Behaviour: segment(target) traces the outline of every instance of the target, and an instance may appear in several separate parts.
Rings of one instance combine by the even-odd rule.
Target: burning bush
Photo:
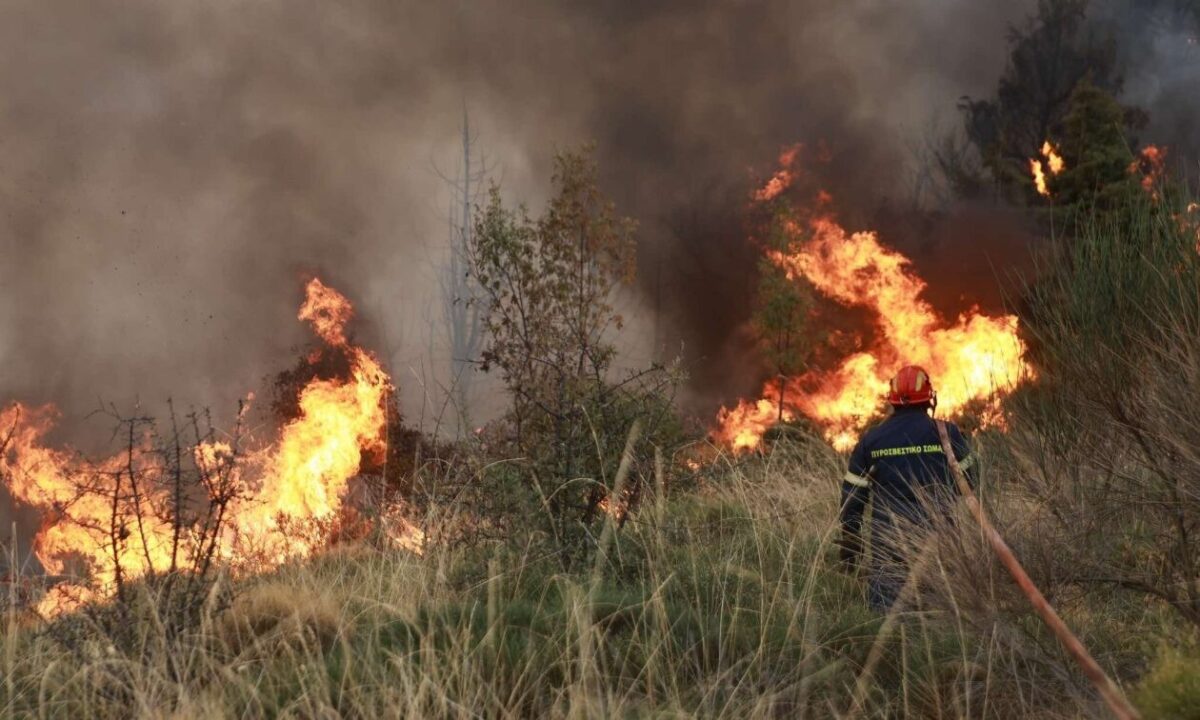
[[[793,283],[805,284],[838,304],[866,309],[872,326],[860,335],[860,349],[820,367],[767,381],[759,401],[740,401],[735,407],[722,409],[713,435],[718,441],[737,450],[757,448],[765,431],[775,423],[805,416],[817,421],[835,448],[848,450],[868,421],[878,413],[889,377],[903,364],[923,365],[937,380],[939,411],[951,415],[971,404],[984,403],[983,423],[1001,422],[997,400],[1029,374],[1016,316],[991,316],[969,306],[955,319],[941,317],[923,297],[927,284],[912,272],[908,258],[883,244],[874,231],[849,232],[838,223],[831,208],[832,197],[821,190],[804,208],[781,204],[772,212],[784,238],[766,249],[765,257]],[[754,197],[779,203],[793,175],[797,154],[789,150],[780,160],[788,174],[778,174]]]
[[[192,413],[182,425],[171,417],[171,432],[163,433],[149,417],[117,418],[125,450],[112,457],[94,462],[45,445],[42,440],[53,424],[55,409],[13,405],[0,413],[0,474],[13,497],[44,512],[44,522],[35,539],[34,552],[47,573],[75,577],[74,584],[54,587],[41,603],[42,612],[53,615],[89,599],[123,594],[128,581],[182,573],[203,579],[216,565],[261,569],[313,551],[325,543],[339,522],[351,479],[360,473],[365,458],[387,455],[387,412],[391,383],[373,355],[348,341],[344,329],[354,311],[345,297],[313,278],[298,317],[309,322],[327,348],[310,359],[335,358],[333,372],[312,371],[297,393],[275,444],[249,448],[241,430],[242,413],[233,431],[219,435],[205,416]]]

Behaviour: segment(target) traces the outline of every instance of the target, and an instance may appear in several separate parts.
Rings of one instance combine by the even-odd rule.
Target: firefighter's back
[[[871,469],[871,485],[875,499],[876,513],[888,511],[916,520],[925,518],[929,503],[953,494],[954,487],[935,421],[923,407],[899,408],[886,420],[867,434],[857,450]],[[951,423],[946,424],[953,444],[965,446],[960,431]]]

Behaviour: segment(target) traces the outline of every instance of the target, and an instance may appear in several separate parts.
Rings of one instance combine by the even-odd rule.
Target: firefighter
[[[918,366],[905,366],[891,379],[888,400],[894,412],[883,422],[863,435],[853,450],[842,487],[840,559],[847,571],[856,572],[863,553],[862,522],[867,501],[873,500],[871,520],[871,559],[868,575],[868,602],[875,610],[887,611],[895,602],[907,578],[909,556],[917,538],[938,519],[934,516],[947,514],[957,493],[932,414],[936,406],[936,394],[928,373]],[[975,460],[963,435],[953,423],[946,423],[952,448],[971,485],[975,485]]]

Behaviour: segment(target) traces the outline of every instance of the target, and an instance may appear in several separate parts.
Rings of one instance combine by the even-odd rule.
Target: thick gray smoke
[[[316,271],[354,298],[364,319],[359,334],[392,363],[408,416],[417,416],[446,375],[437,279],[446,246],[449,193],[438,172],[454,168],[464,105],[507,195],[536,205],[545,195],[551,155],[594,139],[606,188],[623,210],[643,223],[637,346],[671,356],[683,349],[698,398],[726,398],[757,383],[754,373],[730,373],[746,356],[739,332],[752,294],[756,256],[742,219],[748,190],[786,144],[825,142],[835,161],[824,169],[831,192],[866,214],[887,203],[902,208],[919,190],[919,143],[956,125],[956,98],[989,95],[1007,57],[1006,28],[1032,13],[1034,2],[817,2],[401,2],[373,0],[300,6],[278,0],[173,3],[9,0],[0,9],[0,284],[0,398],[59,404],[71,429],[99,402],[208,405],[221,412],[292,360],[309,335],[294,318],[305,274]],[[1197,71],[1194,16],[1171,14],[1170,2],[1112,1],[1097,5],[1096,20],[1115,30],[1127,67],[1127,99],[1151,110],[1150,140],[1180,144],[1194,155]],[[970,259],[974,247],[992,246],[967,214],[946,226],[916,230],[945,257]]]
[[[1194,181],[1200,176],[1196,163],[1200,153],[1200,9],[1196,4],[1174,0],[1097,0],[1092,10],[1093,20],[1100,30],[1114,34],[1121,64],[1125,70],[1123,101],[1149,111],[1149,122],[1142,135],[1144,141],[1167,146],[1173,171],[1181,172]]]
[[[418,417],[447,375],[437,278],[446,248],[448,190],[439,173],[454,169],[464,106],[507,196],[539,204],[554,151],[595,140],[606,189],[642,226],[637,335],[625,343],[662,356],[684,353],[697,399],[725,399],[756,384],[755,372],[731,373],[747,356],[739,330],[751,301],[757,252],[746,240],[743,212],[749,191],[786,144],[824,142],[835,161],[823,169],[830,190],[864,215],[849,222],[888,224],[878,207],[906,207],[920,191],[921,143],[956,126],[956,98],[989,95],[1007,57],[1006,26],[1024,21],[1036,4],[932,0],[908,3],[848,2],[401,2],[373,0],[306,6],[275,0],[175,3],[9,0],[0,7],[0,283],[0,398],[59,404],[69,436],[100,401],[211,406],[220,413],[289,362],[309,336],[294,316],[305,274],[317,272],[357,301],[361,336],[392,364],[408,416]],[[1177,145],[1176,158],[1196,154],[1196,17],[1163,0],[1097,0],[1093,15],[1100,29],[1116,33],[1126,71],[1126,99],[1151,111],[1147,140]],[[975,247],[1015,255],[991,230],[1015,225],[974,209],[937,226],[898,227],[894,241],[951,266],[965,259],[987,276],[1003,258],[975,256]]]
[[[402,2],[375,0],[300,5],[279,0],[143,2],[8,0],[0,11],[0,285],[0,398],[59,404],[68,430],[101,400],[160,408],[163,400],[232,410],[234,399],[289,363],[309,336],[294,317],[305,272],[317,272],[353,297],[366,320],[361,333],[392,363],[410,417],[444,377],[436,275],[445,246],[447,190],[436,170],[453,168],[464,103],[507,195],[537,204],[544,196],[552,152],[594,139],[606,186],[624,212],[643,222],[641,323],[671,355],[682,346],[698,390],[728,394],[757,380],[728,376],[753,281],[754,257],[738,215],[757,172],[767,171],[782,145],[824,141],[837,159],[831,190],[872,203],[911,192],[912,145],[938,123],[952,125],[957,97],[988,92],[1005,60],[1005,26],[1028,14],[1030,3],[929,0],[914,3],[842,2]]]

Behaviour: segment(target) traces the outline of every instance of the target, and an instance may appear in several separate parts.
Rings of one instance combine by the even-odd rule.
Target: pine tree
[[[765,256],[759,262],[759,279],[754,317],[754,325],[766,358],[781,381],[780,420],[782,416],[786,383],[782,382],[784,378],[800,374],[805,369],[811,350],[809,319],[813,304],[811,289],[787,276],[787,272]],[[766,241],[768,251],[784,253],[789,252],[792,235],[788,230],[791,216],[790,210],[785,204],[776,209]]]
[[[1037,156],[1044,141],[1061,136],[1077,88],[1085,82],[1112,98],[1119,94],[1122,84],[1117,62],[1116,44],[1111,36],[1098,36],[1087,23],[1088,0],[1040,0],[1037,11],[1025,28],[1010,30],[1010,57],[993,98],[980,100],[965,97],[959,104],[968,141],[973,145],[1001,195],[1013,201],[1033,200],[1028,160]],[[1121,108],[1122,124],[1129,127],[1142,119],[1137,111]],[[963,187],[973,187],[972,183],[958,183]]]
[[[1065,160],[1065,169],[1051,180],[1051,189],[1057,206],[1088,212],[1110,212],[1127,208],[1145,195],[1138,176],[1130,171],[1130,165],[1134,158],[1125,120],[1125,109],[1108,93],[1085,79],[1074,92],[1063,124],[1060,147]]]

